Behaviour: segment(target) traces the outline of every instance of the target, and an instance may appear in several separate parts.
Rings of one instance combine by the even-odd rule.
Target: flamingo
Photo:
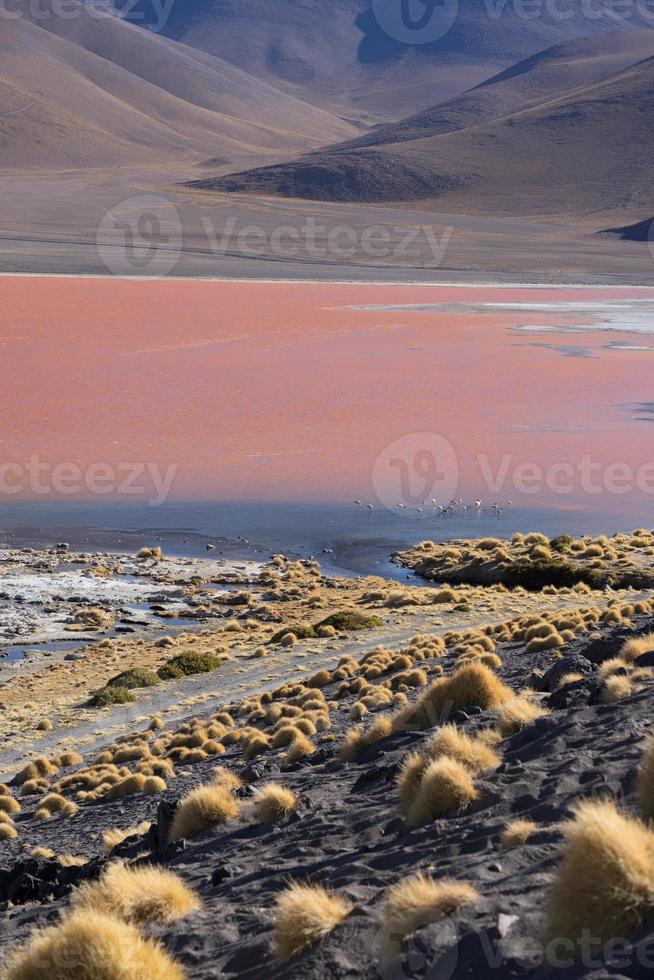
[[[374,506],[372,504],[368,503],[366,506],[367,509],[370,514],[372,514],[374,510]]]
[[[475,502],[475,507],[477,511],[481,510],[482,505],[482,501],[479,499],[478,498]]]
[[[416,509],[416,513],[420,516],[422,516],[424,512],[423,507],[417,507]]]
[[[362,502],[358,499],[354,501],[354,505],[361,509],[362,506]]]

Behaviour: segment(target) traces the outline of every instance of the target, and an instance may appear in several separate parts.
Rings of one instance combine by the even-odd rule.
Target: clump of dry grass
[[[156,776],[147,776],[142,791],[143,795],[155,795],[166,791],[167,785],[163,778]]]
[[[629,677],[616,674],[612,674],[604,679],[604,683],[601,692],[601,699],[603,703],[610,704],[627,697],[632,693],[632,685]]]
[[[547,936],[551,939],[569,939],[577,946],[581,945],[583,931],[588,929],[593,937],[605,943],[616,937],[626,937],[654,914],[654,832],[637,820],[622,814],[612,800],[582,802],[577,808],[575,817],[563,827],[566,840],[562,862],[556,874],[549,898],[547,910]]]
[[[423,927],[453,913],[462,906],[478,900],[479,894],[471,885],[449,878],[438,880],[422,873],[418,873],[402,880],[387,890],[382,913],[382,928],[386,942],[396,942]]]
[[[131,868],[120,862],[115,862],[106,867],[99,879],[82,884],[72,895],[71,904],[74,909],[118,917],[124,921],[139,924],[155,922],[160,923],[169,923],[188,916],[200,908],[199,897],[176,874],[161,868],[152,866]]]
[[[335,927],[345,920],[352,910],[351,905],[341,897],[320,886],[291,883],[287,889],[279,895],[276,905],[273,942],[277,958],[284,962],[297,955],[305,949],[324,939]]]
[[[185,980],[185,974],[159,943],[143,937],[136,926],[92,911],[82,910],[66,917],[56,925],[34,932],[24,947],[10,956],[3,974],[3,980],[34,980],[46,976],[51,980],[148,980]]]
[[[269,823],[286,817],[297,809],[298,801],[296,794],[289,789],[277,783],[269,782],[256,789],[254,800],[254,806],[256,817],[260,822]]]
[[[396,781],[400,799],[400,806],[404,813],[408,813],[417,795],[419,787],[427,765],[427,759],[421,752],[415,751],[404,757],[401,768]]]
[[[84,761],[82,756],[74,751],[67,751],[58,757],[54,762],[55,765],[60,768],[66,768],[79,765]]]
[[[408,821],[413,824],[420,824],[456,813],[477,799],[479,793],[474,786],[469,770],[457,760],[444,756],[431,761],[425,768],[419,783],[415,798],[410,802],[407,813]]]
[[[473,773],[477,774],[485,770],[497,768],[500,764],[500,758],[489,745],[479,738],[474,738],[459,730],[455,724],[450,723],[438,729],[425,745],[424,752],[429,759],[435,759],[442,756],[448,756],[460,762]]]
[[[536,719],[548,715],[549,711],[525,697],[514,697],[503,705],[497,721],[499,733],[505,738],[515,734]]]
[[[619,657],[626,663],[631,663],[641,655],[654,651],[654,632],[650,632],[642,636],[633,638],[626,641],[622,646],[619,653]]]
[[[217,782],[202,785],[191,791],[180,803],[174,817],[170,832],[170,841],[197,836],[213,826],[224,823],[238,815],[239,811],[239,804],[226,787]]]
[[[0,822],[0,842],[7,841],[18,837],[18,833],[12,822]]]
[[[111,786],[106,795],[107,800],[113,800],[136,794],[141,793],[146,782],[146,777],[141,773],[133,773],[126,776]]]
[[[425,729],[445,720],[448,714],[467,705],[475,705],[483,709],[496,708],[515,696],[513,691],[503,683],[488,666],[475,662],[460,667],[449,677],[437,679],[425,692],[415,705],[410,705],[400,711],[393,719],[393,727],[395,731],[411,728]]]
[[[508,824],[503,830],[500,839],[501,846],[507,849],[517,847],[525,844],[532,835],[538,831],[538,825],[533,821],[526,819],[515,819]]]
[[[109,854],[121,843],[131,837],[142,836],[146,834],[150,829],[151,825],[151,821],[144,821],[139,824],[125,829],[117,828],[113,828],[102,833],[106,853]]]
[[[52,763],[45,757],[40,757],[33,760],[22,769],[16,776],[13,781],[13,785],[21,785],[29,780],[52,776],[58,771],[57,766]]]
[[[21,811],[21,806],[15,798],[11,796],[0,796],[0,811],[7,814],[12,817]]]
[[[539,637],[534,637],[529,640],[525,649],[525,653],[541,652],[545,650],[556,649],[564,645],[564,641],[558,632],[555,632],[545,636]]]
[[[87,859],[77,856],[64,854],[58,856],[52,849],[42,846],[38,846],[33,848],[29,856],[35,858],[40,858],[48,860],[56,860],[62,867],[79,867],[88,863]]]
[[[229,790],[237,789],[241,788],[243,784],[241,779],[224,766],[216,766],[213,771],[213,780],[225,788]]]
[[[312,741],[301,733],[293,740],[284,756],[284,763],[291,764],[297,762],[302,758],[315,752],[316,748]]]
[[[391,718],[383,715],[375,719],[372,725],[367,731],[361,726],[355,726],[346,732],[338,755],[339,761],[353,761],[365,747],[372,745],[391,734],[393,729]]]

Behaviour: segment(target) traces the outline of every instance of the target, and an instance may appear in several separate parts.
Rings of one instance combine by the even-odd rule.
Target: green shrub
[[[106,687],[111,688],[123,688],[128,690],[153,686],[160,682],[160,678],[154,671],[144,668],[133,668],[122,673],[110,679],[107,683]]]
[[[330,615],[316,625],[316,628],[326,626],[331,626],[340,631],[353,631],[384,626],[383,620],[376,616],[371,616],[356,610],[345,610]]]
[[[553,538],[550,541],[550,548],[555,551],[561,553],[565,553],[569,551],[575,540],[569,535],[564,534]]]
[[[105,687],[95,692],[87,702],[87,706],[99,708],[117,704],[132,703],[135,699],[131,691],[123,687]]]
[[[580,582],[584,582],[592,588],[601,589],[608,581],[607,574],[598,570],[576,565],[570,562],[559,559],[540,559],[535,561],[523,560],[515,563],[508,568],[503,578],[504,584],[510,587],[522,586],[529,591],[538,591],[548,584],[558,588],[571,587]]]
[[[158,671],[158,677],[164,680],[177,679],[195,674],[211,672],[221,666],[221,660],[212,654],[197,652],[187,652],[179,655],[167,661]]]
[[[283,627],[272,636],[269,643],[274,644],[279,643],[284,636],[289,633],[293,634],[300,640],[316,637],[316,631],[314,627],[309,624],[296,624]]]

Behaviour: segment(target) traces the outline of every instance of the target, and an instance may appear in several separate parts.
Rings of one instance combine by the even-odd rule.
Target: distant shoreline
[[[14,272],[0,271],[0,278],[83,279],[103,281],[138,282],[162,283],[167,281],[180,282],[196,281],[201,282],[244,283],[291,285],[379,286],[398,287],[502,289],[547,290],[574,289],[592,290],[601,289],[627,289],[631,290],[654,289],[654,282],[638,284],[603,280],[578,282],[570,281],[560,281],[536,282],[528,280],[518,281],[488,280],[465,280],[385,279],[331,279],[327,277],[319,279],[310,279],[299,277],[286,277],[270,278],[251,276],[227,276],[169,275],[160,277],[131,275],[123,276],[95,273],[27,272]]]

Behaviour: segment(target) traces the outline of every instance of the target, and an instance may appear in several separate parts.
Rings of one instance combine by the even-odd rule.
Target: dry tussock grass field
[[[633,535],[579,542],[532,535],[443,546],[426,542],[401,561],[452,565],[526,573],[527,586],[501,581],[401,587],[383,579],[327,579],[317,563],[274,557],[247,587],[207,598],[201,578],[187,586],[203,610],[196,627],[101,641],[113,660],[65,709],[98,719],[95,745],[74,740],[54,699],[50,704],[50,728],[33,724],[34,749],[0,783],[0,959],[6,980],[33,980],[45,966],[56,980],[225,976],[374,976],[420,954],[416,976],[425,976],[442,955],[453,957],[455,975],[540,977],[564,954],[570,977],[591,974],[616,939],[626,948],[623,975],[636,978],[646,943],[654,941],[654,756],[651,727],[654,688],[654,598],[637,575],[648,575],[654,537],[641,529]],[[176,693],[189,678],[199,685],[195,712],[165,702],[134,725],[118,720],[126,704],[148,707],[152,689]],[[535,583],[534,575],[560,574],[560,555],[581,574],[565,584]],[[242,664],[254,665],[246,683],[237,681]],[[287,679],[267,674],[269,659]],[[612,576],[600,585],[587,570]],[[618,578],[626,567],[637,586]]]

